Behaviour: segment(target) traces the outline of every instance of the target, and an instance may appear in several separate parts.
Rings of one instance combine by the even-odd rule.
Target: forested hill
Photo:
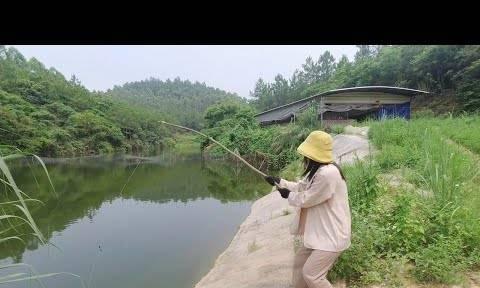
[[[164,145],[168,130],[158,124],[159,119],[171,119],[166,115],[162,115],[151,109],[137,107],[109,99],[98,93],[93,93],[83,87],[77,78],[73,76],[71,80],[67,80],[61,73],[53,68],[47,68],[35,58],[27,60],[16,48],[0,46],[0,153],[10,153],[19,149],[24,152],[36,153],[42,156],[77,156],[89,154],[120,152],[145,152],[160,149]]]
[[[69,81],[55,68],[47,68],[35,58],[27,60],[19,51],[12,47],[0,46],[0,153],[12,152],[16,149],[45,156],[79,156],[89,154],[111,153],[115,152],[146,153],[158,151],[170,143],[168,129],[159,125],[159,119],[178,123],[194,128],[202,128],[203,115],[207,107],[220,100],[246,101],[237,95],[213,88],[197,82],[183,81],[179,79],[163,81],[153,79],[117,86],[106,92],[92,92],[85,88],[74,75]]]
[[[437,95],[449,94],[454,96],[460,110],[475,111],[480,109],[480,46],[476,45],[359,45],[355,58],[351,61],[345,56],[336,60],[328,50],[316,59],[309,57],[303,65],[288,78],[278,74],[273,83],[267,83],[262,78],[258,80],[251,95],[254,99],[253,104],[261,111],[297,100],[332,89],[361,86],[379,85],[394,86],[417,89],[421,89],[433,92]]]
[[[197,82],[193,83],[187,80],[183,81],[178,78],[171,80],[162,81],[154,78],[142,81],[127,83],[122,86],[116,86],[105,93],[115,99],[121,99],[133,104],[153,108],[163,114],[171,116],[178,123],[194,128],[200,128],[202,125],[204,113],[207,107],[221,100],[228,100],[245,101],[236,94],[223,91],[219,89],[207,86],[206,84]]]

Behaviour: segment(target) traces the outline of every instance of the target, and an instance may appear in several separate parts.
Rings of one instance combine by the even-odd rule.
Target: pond
[[[51,244],[43,245],[34,237],[27,238],[26,245],[12,242],[0,244],[1,264],[22,262],[33,266],[37,273],[68,272],[80,275],[87,287],[115,288],[148,287],[192,287],[212,267],[217,256],[226,248],[250,210],[251,203],[270,190],[261,178],[244,168],[221,161],[177,160],[166,157],[142,159],[131,157],[114,158],[110,157],[70,161],[50,160],[47,165],[56,193],[52,191],[39,165],[28,165],[16,163],[10,167],[19,187],[33,198],[41,200],[44,204],[30,204],[30,209],[37,224]],[[83,287],[79,279],[68,275],[60,275],[41,280],[48,288]],[[7,285],[9,287],[42,287],[32,281]],[[25,267],[1,271],[1,276],[11,273],[28,272]]]

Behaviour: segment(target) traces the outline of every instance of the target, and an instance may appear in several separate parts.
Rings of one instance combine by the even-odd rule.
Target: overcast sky
[[[103,90],[129,82],[142,80],[153,77],[163,80],[179,77],[184,80],[204,82],[209,86],[215,87],[247,97],[260,76],[267,81],[272,81],[277,74],[282,74],[288,79],[296,69],[301,67],[307,57],[311,56],[316,60],[324,51],[329,50],[337,60],[344,54],[352,60],[357,49],[355,46],[339,45],[305,46],[290,45],[234,46],[81,46],[44,46],[40,45],[26,46],[14,46],[27,58],[35,57],[49,67],[54,67],[62,73],[68,80],[74,73],[84,86],[91,90]]]

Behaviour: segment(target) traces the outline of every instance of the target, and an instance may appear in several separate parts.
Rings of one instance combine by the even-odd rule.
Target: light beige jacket
[[[292,234],[299,234],[300,211],[304,207],[306,211],[306,220],[304,230],[303,241],[306,248],[335,252],[343,251],[350,246],[351,228],[351,217],[348,199],[347,186],[345,182],[341,177],[340,173],[334,165],[330,164],[318,169],[310,182],[306,177],[297,182],[292,182],[281,179],[280,186],[288,188],[291,192],[288,199],[290,205],[297,207],[297,212],[291,227]]]

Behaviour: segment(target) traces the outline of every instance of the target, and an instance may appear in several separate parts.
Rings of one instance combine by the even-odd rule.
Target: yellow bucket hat
[[[306,157],[321,163],[329,163],[333,162],[333,155],[332,151],[333,145],[333,140],[331,136],[327,133],[322,131],[312,131],[309,135],[301,145],[297,148],[297,152],[302,155]]]

